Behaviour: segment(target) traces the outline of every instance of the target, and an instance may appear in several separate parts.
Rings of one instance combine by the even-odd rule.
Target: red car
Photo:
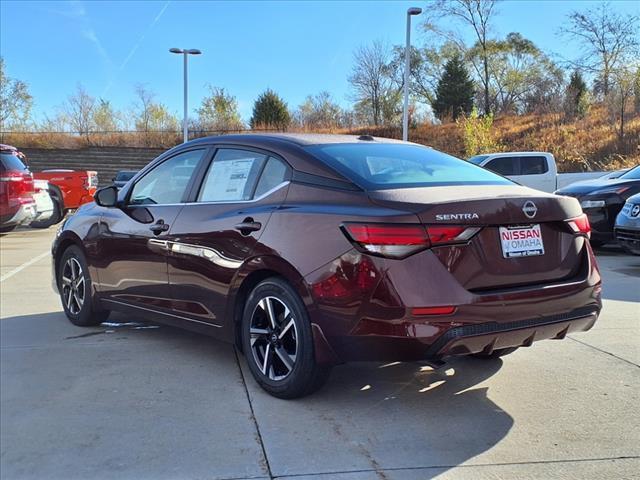
[[[68,212],[74,210],[83,205],[92,201],[98,185],[98,175],[96,171],[77,171],[65,169],[51,169],[32,173],[32,179],[48,181],[50,192],[54,205],[53,215],[42,221],[34,221],[31,225],[37,228],[45,228],[60,222]],[[0,145],[3,152],[18,157],[21,163],[28,165],[27,157],[15,147],[7,145]]]
[[[195,140],[171,149],[147,166],[120,190],[111,185],[96,192],[96,203],[84,206],[66,221],[52,248],[55,279],[66,315],[75,325],[98,325],[113,309],[205,333],[237,344],[257,382],[272,395],[290,399],[310,393],[324,383],[332,365],[350,360],[423,360],[437,364],[450,355],[500,356],[543,339],[563,339],[568,333],[591,329],[601,310],[601,279],[589,241],[589,223],[576,200],[529,189],[475,165],[423,146],[369,137],[301,135],[226,135]]]
[[[32,174],[24,164],[22,155],[13,147],[0,144],[0,232],[10,231],[22,224],[28,224],[36,215],[36,206],[34,198],[34,180]]]

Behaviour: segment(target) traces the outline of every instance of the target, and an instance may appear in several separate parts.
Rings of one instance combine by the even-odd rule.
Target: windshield
[[[640,179],[640,165],[638,165],[625,173],[619,177],[617,178],[626,180],[633,179]]]
[[[481,164],[483,161],[489,157],[489,155],[477,155],[468,159],[467,161],[477,165]]]
[[[372,144],[358,144],[330,144],[307,147],[307,149],[358,185],[368,190],[373,190],[430,186],[459,185],[508,185],[514,183],[483,168],[430,148],[415,145],[382,143]]]

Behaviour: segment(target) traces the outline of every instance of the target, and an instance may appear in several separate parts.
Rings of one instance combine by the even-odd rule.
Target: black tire
[[[76,326],[98,326],[107,319],[110,311],[96,308],[92,300],[92,287],[87,265],[83,252],[79,247],[74,245],[67,248],[62,255],[58,268],[57,279],[60,296],[64,311],[67,317]]]
[[[495,359],[512,353],[516,351],[519,347],[511,347],[507,348],[499,349],[494,350],[491,354],[477,353],[473,354],[474,358],[485,359]]]
[[[331,370],[331,366],[321,366],[316,363],[311,325],[303,302],[293,288],[283,278],[271,277],[258,284],[249,295],[245,304],[241,325],[243,350],[249,368],[256,381],[265,391],[278,398],[289,399],[302,397],[317,391],[326,381]]]
[[[62,208],[59,202],[55,199],[53,199],[53,203],[54,207],[51,217],[45,220],[39,221],[35,221],[31,222],[30,226],[34,228],[47,228],[60,222],[63,217],[63,213]]]

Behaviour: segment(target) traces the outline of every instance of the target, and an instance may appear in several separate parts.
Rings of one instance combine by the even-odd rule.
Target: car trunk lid
[[[470,291],[480,291],[542,283],[564,279],[575,275],[580,268],[583,260],[582,248],[586,239],[575,235],[565,220],[578,217],[582,212],[576,199],[556,196],[521,186],[492,186],[448,186],[372,191],[368,195],[374,203],[413,212],[423,225],[463,225],[483,227],[467,244],[433,247],[432,251],[461,284]],[[544,254],[532,254],[533,247],[526,255],[506,258],[501,239],[509,239],[510,231],[540,234]],[[506,236],[501,238],[501,226]]]

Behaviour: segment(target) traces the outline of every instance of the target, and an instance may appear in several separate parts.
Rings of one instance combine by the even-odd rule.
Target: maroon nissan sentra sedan
[[[52,247],[55,281],[67,317],[78,326],[100,325],[113,309],[147,317],[159,322],[195,330],[233,343],[242,351],[257,382],[275,397],[291,398],[309,394],[324,384],[332,365],[353,360],[441,362],[446,356],[471,354],[482,359],[501,356],[541,339],[562,339],[570,332],[590,329],[601,310],[601,278],[588,240],[590,227],[576,200],[526,188],[467,162],[423,146],[367,136],[301,135],[276,134],[219,136],[194,140],[169,150],[140,171],[119,191],[113,186],[98,190],[95,203],[82,206],[62,227]]]

